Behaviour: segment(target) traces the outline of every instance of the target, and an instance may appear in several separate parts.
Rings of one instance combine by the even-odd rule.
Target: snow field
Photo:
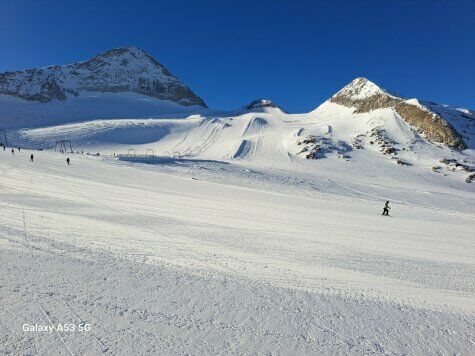
[[[259,162],[226,163],[202,160],[157,161],[147,165],[71,154],[72,166],[66,166],[66,156],[46,151],[33,151],[35,163],[28,162],[29,150],[14,154],[0,151],[0,210],[0,261],[3,267],[0,306],[5,312],[0,339],[3,353],[52,353],[59,354],[139,352],[218,354],[230,353],[337,354],[356,353],[396,354],[473,353],[475,324],[473,212],[474,192],[427,182],[423,174],[416,180],[410,175],[392,179],[394,173],[385,167],[385,177],[373,178],[357,169],[356,177],[338,173],[346,171],[328,159],[315,171],[315,162],[294,162],[295,172],[262,166]],[[91,323],[90,333],[24,333],[22,323]],[[380,216],[381,199],[394,194],[390,219]]]

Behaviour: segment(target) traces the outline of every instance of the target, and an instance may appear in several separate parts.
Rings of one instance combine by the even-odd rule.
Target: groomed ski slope
[[[139,155],[152,154],[162,156],[253,163],[263,167],[280,167],[292,173],[303,161],[313,147],[320,147],[317,159],[326,158],[333,160],[369,164],[380,162],[384,165],[405,164],[415,177],[420,172],[432,172],[434,167],[446,176],[446,182],[452,180],[464,182],[469,172],[458,169],[453,171],[440,166],[442,159],[464,162],[469,167],[475,166],[473,145],[463,152],[452,150],[441,144],[430,142],[408,124],[391,108],[378,109],[368,113],[355,114],[352,109],[326,101],[311,113],[299,114],[288,114],[277,108],[258,108],[253,111],[239,110],[232,112],[204,112],[191,115],[181,114],[172,114],[149,118],[102,119],[59,124],[47,124],[36,128],[37,120],[32,119],[30,125],[22,128],[6,127],[9,144],[15,147],[53,149],[57,140],[70,140],[76,152],[125,155],[132,150]],[[396,153],[383,155],[380,143],[376,142],[378,135],[380,140],[391,143]],[[313,138],[315,143],[308,146],[302,142]],[[354,141],[359,141],[361,146],[357,148]],[[407,168],[399,166],[401,173]]]
[[[67,167],[64,154],[22,150],[20,154],[0,151],[0,242],[1,284],[0,353],[25,354],[138,354],[152,352],[163,354],[469,354],[475,353],[475,265],[475,242],[473,238],[475,194],[454,180],[444,185],[441,178],[401,174],[401,167],[375,164],[371,173],[358,169],[347,175],[348,167],[330,167],[332,161],[323,160],[317,171],[315,162],[295,164],[294,173],[238,160],[233,163],[200,160],[162,159],[145,165],[83,155],[71,155],[72,165]],[[90,332],[23,332],[22,324],[90,323]],[[395,197],[389,219],[380,215],[384,198]],[[35,163],[28,162],[31,151],[35,156]],[[263,122],[251,129],[254,135]]]

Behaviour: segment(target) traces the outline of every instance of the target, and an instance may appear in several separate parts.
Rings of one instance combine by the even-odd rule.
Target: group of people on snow
[[[32,154],[30,154],[30,162],[34,163],[34,155]],[[66,160],[67,165],[70,165],[70,159],[68,156]],[[6,145],[2,144],[0,144],[3,148],[3,151],[7,150],[6,149]],[[15,150],[13,147],[11,150],[11,154],[14,155],[15,155]],[[18,152],[21,152],[21,147],[18,147]],[[39,148],[38,150],[40,150]]]

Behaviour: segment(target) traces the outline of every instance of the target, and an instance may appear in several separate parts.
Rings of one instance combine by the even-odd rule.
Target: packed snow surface
[[[13,354],[220,354],[474,354],[475,321],[475,242],[473,238],[475,193],[459,182],[423,174],[415,176],[398,166],[379,164],[364,172],[356,161],[353,171],[338,166],[338,160],[303,161],[291,172],[284,165],[274,168],[244,160],[220,161],[197,159],[131,157],[125,161],[70,153],[71,165],[65,164],[66,155],[49,151],[23,151],[0,151],[0,238],[1,284],[0,353]],[[24,325],[54,325],[53,332],[24,331]],[[275,125],[266,120],[244,135],[249,142],[262,126]],[[392,217],[380,216],[384,200],[390,200]],[[63,324],[76,325],[76,331],[57,330]],[[78,331],[79,325],[88,325],[87,331]],[[32,152],[35,162],[28,162]]]

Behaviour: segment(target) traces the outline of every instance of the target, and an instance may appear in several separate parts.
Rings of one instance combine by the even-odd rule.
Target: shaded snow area
[[[176,116],[186,116],[193,112],[199,112],[205,110],[196,106],[183,106],[168,100],[161,100],[135,93],[108,93],[82,92],[77,96],[64,101],[55,100],[45,103],[30,101],[16,97],[0,94],[0,128],[7,128],[42,127],[72,122],[89,121],[95,119],[117,119],[135,117],[159,117],[172,114]]]
[[[319,115],[327,118],[325,125],[303,117],[285,117],[276,111],[225,118],[192,117],[185,120],[117,122],[97,121],[82,125],[62,127],[70,132],[51,128],[14,131],[12,141],[32,146],[64,136],[77,138],[73,143],[110,153],[129,144],[144,150],[137,131],[147,127],[159,137],[154,150],[188,151],[187,157],[92,156],[71,154],[71,166],[66,165],[66,156],[49,151],[0,151],[0,311],[0,354],[68,355],[91,354],[337,354],[447,354],[474,355],[475,351],[475,242],[473,238],[475,196],[474,187],[455,176],[437,174],[426,168],[427,152],[437,149],[414,141],[416,150],[404,153],[415,165],[401,168],[362,138],[363,149],[352,150],[348,161],[331,156],[318,160],[299,159],[297,142],[310,135],[324,135],[330,140],[345,140],[343,114],[337,115],[329,107],[320,109]],[[413,132],[401,126],[398,118],[380,111],[355,123],[363,133],[381,125],[396,143],[413,140]],[[23,331],[33,325],[54,327],[53,332]],[[381,217],[384,200],[390,200],[391,217]],[[132,136],[118,135],[117,130],[132,128]],[[74,326],[75,331],[65,330],[65,325]],[[113,139],[107,133],[115,128]]]

